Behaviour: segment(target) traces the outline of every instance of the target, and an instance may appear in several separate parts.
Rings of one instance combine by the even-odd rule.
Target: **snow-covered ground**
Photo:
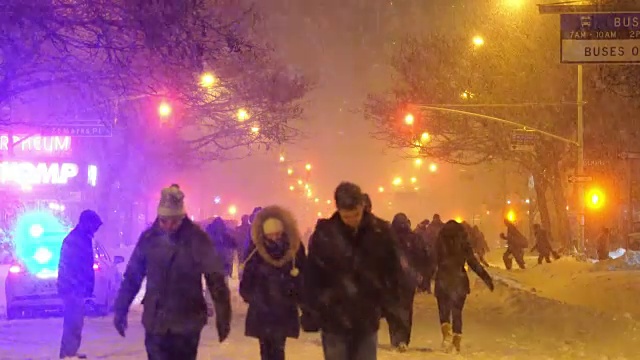
[[[465,322],[462,359],[486,360],[491,359],[537,360],[552,359],[639,359],[640,328],[633,314],[627,315],[626,307],[638,298],[637,294],[620,307],[607,308],[615,285],[606,285],[606,290],[597,290],[596,284],[587,281],[602,281],[608,275],[623,273],[590,271],[586,264],[565,260],[546,266],[533,266],[526,271],[507,272],[496,267],[490,270],[498,279],[495,293],[490,293],[476,277],[472,276],[472,291],[465,309]],[[0,321],[0,360],[55,359],[61,330],[61,318]],[[97,359],[145,359],[139,307],[130,314],[130,329],[126,339],[120,339],[111,326],[111,318],[88,319],[83,340],[83,350]],[[414,333],[410,351],[400,355],[389,349],[386,325],[380,331],[380,359],[444,359],[452,357],[439,351],[440,336],[434,297],[424,294],[418,296],[415,305]],[[199,359],[258,359],[257,341],[243,336],[245,307],[236,296],[233,301],[235,313],[231,337],[225,344],[218,344],[214,328],[208,326],[203,333]],[[304,334],[300,339],[288,341],[288,359],[322,360],[318,334]],[[578,284],[563,291],[559,290],[573,282]],[[232,281],[232,287],[237,294],[237,281]],[[632,292],[628,289],[623,292],[629,297]],[[553,297],[564,297],[561,302]],[[594,296],[590,301],[582,298]]]

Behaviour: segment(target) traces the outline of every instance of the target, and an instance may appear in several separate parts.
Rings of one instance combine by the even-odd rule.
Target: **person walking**
[[[85,301],[93,295],[95,282],[93,237],[103,223],[97,213],[92,210],[84,210],[80,215],[78,223],[74,229],[65,237],[62,244],[58,269],[57,289],[64,306],[63,331],[59,354],[60,359],[85,359],[86,355],[78,353],[81,343],[85,311]]]
[[[470,291],[469,279],[465,269],[465,264],[481,278],[492,292],[494,288],[493,280],[474,255],[473,250],[468,240],[468,234],[464,227],[456,221],[451,220],[445,224],[440,232],[435,245],[436,255],[435,294],[437,301],[442,334],[442,345],[445,350],[460,352],[462,335],[462,314],[466,298]]]
[[[176,184],[162,190],[158,211],[158,216],[152,227],[142,233],[129,260],[115,303],[114,325],[118,333],[124,338],[128,323],[127,316],[131,304],[146,277],[146,290],[143,305],[142,323],[145,331],[145,346],[149,360],[196,360],[201,332],[207,322],[207,308],[203,294],[202,277],[204,275],[207,287],[213,300],[219,341],[223,342],[229,336],[231,315],[230,293],[226,280],[223,264],[209,236],[196,224],[188,218],[184,205],[184,194]]]
[[[305,304],[301,320],[304,331],[321,331],[322,348],[325,360],[375,360],[377,356],[377,339],[382,310],[388,313],[399,310],[399,282],[403,274],[398,253],[389,223],[366,211],[364,196],[359,186],[349,182],[343,182],[336,188],[334,196],[337,211],[328,219],[319,220],[310,241],[304,281],[305,289]]]
[[[295,219],[289,211],[278,206],[269,206],[258,212],[252,224],[252,249],[245,263],[239,289],[241,297],[249,305],[245,325],[245,335],[259,339],[261,360],[285,360],[286,338],[298,338],[300,332],[299,317],[299,305],[301,304],[302,284],[306,258],[305,251]]]

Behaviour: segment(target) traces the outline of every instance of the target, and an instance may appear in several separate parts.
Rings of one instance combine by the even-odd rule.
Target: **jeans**
[[[321,337],[324,356],[324,360],[377,360],[377,332],[362,334],[335,334],[322,332]]]
[[[285,360],[285,350],[286,338],[281,338],[263,338],[259,339],[261,360]]]
[[[59,355],[61,359],[68,357],[76,356],[81,344],[82,332],[84,323],[85,307],[85,301],[84,297],[73,295],[64,295],[62,298],[64,306],[63,331]]]
[[[145,334],[145,345],[148,357],[148,360],[196,360],[197,356],[198,348],[200,337],[200,333],[186,334],[177,334],[169,332],[165,334]]]
[[[439,312],[440,324],[448,323],[452,323],[453,333],[458,334],[462,334],[462,313],[466,299],[466,294],[462,295],[456,294],[442,294],[437,296],[437,303]]]

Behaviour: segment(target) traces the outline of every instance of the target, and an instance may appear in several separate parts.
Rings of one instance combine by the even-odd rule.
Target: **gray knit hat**
[[[182,216],[186,215],[184,200],[185,194],[182,192],[177,184],[172,184],[170,187],[162,189],[160,201],[158,207],[158,216],[163,217],[175,217]]]

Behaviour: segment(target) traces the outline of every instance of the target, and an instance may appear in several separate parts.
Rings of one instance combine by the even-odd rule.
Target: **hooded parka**
[[[252,243],[249,249],[249,254],[245,262],[239,291],[242,298],[249,305],[246,320],[245,335],[257,338],[298,338],[300,330],[298,311],[302,289],[302,280],[306,260],[305,251],[296,222],[290,212],[278,206],[269,206],[257,213],[252,223],[251,234]],[[282,222],[284,228],[282,241],[274,242],[266,238],[263,229],[264,222],[272,217]]]

